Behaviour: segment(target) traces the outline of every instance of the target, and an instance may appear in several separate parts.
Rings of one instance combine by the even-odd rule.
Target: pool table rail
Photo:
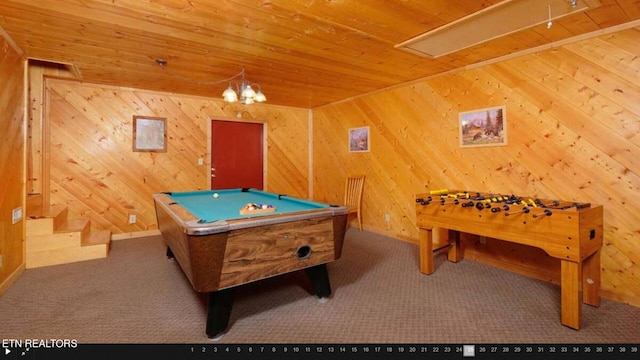
[[[291,212],[283,214],[276,213],[258,214],[254,217],[250,216],[244,216],[229,220],[219,220],[204,222],[172,199],[171,196],[165,193],[160,193],[152,195],[157,206],[161,206],[172,209],[168,213],[175,221],[183,223],[185,231],[190,235],[205,235],[212,234],[256,226],[256,224],[263,225],[268,225],[299,220],[305,219],[347,214],[349,209],[343,206],[333,205],[329,207],[295,212]]]

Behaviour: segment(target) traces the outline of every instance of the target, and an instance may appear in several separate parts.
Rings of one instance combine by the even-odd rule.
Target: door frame
[[[267,177],[268,167],[267,169],[268,146],[267,142],[268,138],[266,122],[258,120],[248,120],[250,121],[234,118],[230,118],[222,116],[210,116],[207,125],[207,149],[206,158],[204,162],[207,167],[207,189],[211,190],[212,160],[212,150],[211,146],[212,142],[212,121],[227,121],[247,123],[262,124],[262,156],[263,162],[262,166],[263,186],[265,192],[268,188]]]

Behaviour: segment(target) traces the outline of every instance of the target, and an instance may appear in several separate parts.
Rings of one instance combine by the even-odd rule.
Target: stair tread
[[[61,226],[53,231],[57,233],[66,232],[83,231],[90,223],[91,222],[87,219],[71,219],[73,220],[68,220],[64,222]]]

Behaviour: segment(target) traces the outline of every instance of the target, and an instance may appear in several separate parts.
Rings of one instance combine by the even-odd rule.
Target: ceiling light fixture
[[[232,80],[238,77],[241,77],[240,81],[230,81],[228,88],[222,94],[224,101],[229,102],[234,102],[238,101],[238,93],[240,96],[240,102],[243,104],[251,104],[255,102],[262,102],[266,101],[266,97],[262,91],[260,85],[256,83],[251,83],[246,81],[244,67],[240,73],[230,79]],[[253,86],[257,87],[257,92],[251,87]]]
[[[255,102],[262,102],[266,101],[266,97],[262,91],[260,85],[256,83],[251,83],[246,80],[244,67],[241,72],[229,78],[215,81],[197,81],[168,71],[166,67],[168,61],[164,59],[156,59],[155,61],[161,68],[169,73],[173,76],[177,77],[189,82],[204,85],[209,85],[229,82],[229,86],[222,94],[224,102],[234,102],[238,101],[238,93],[240,96],[240,102],[243,104],[251,104]],[[239,77],[240,81],[233,81]],[[257,91],[252,88],[256,87]]]

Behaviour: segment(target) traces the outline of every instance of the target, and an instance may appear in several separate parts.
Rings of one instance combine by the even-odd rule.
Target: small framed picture
[[[349,129],[349,152],[369,152],[370,150],[369,127],[362,127],[358,128],[353,128]]]
[[[141,116],[133,116],[133,151],[138,152],[166,152],[167,149],[166,118]]]
[[[496,146],[507,145],[507,129],[506,110],[505,106],[496,106],[498,107],[487,108],[464,112],[459,113],[459,129],[460,147],[464,148],[469,147]]]

